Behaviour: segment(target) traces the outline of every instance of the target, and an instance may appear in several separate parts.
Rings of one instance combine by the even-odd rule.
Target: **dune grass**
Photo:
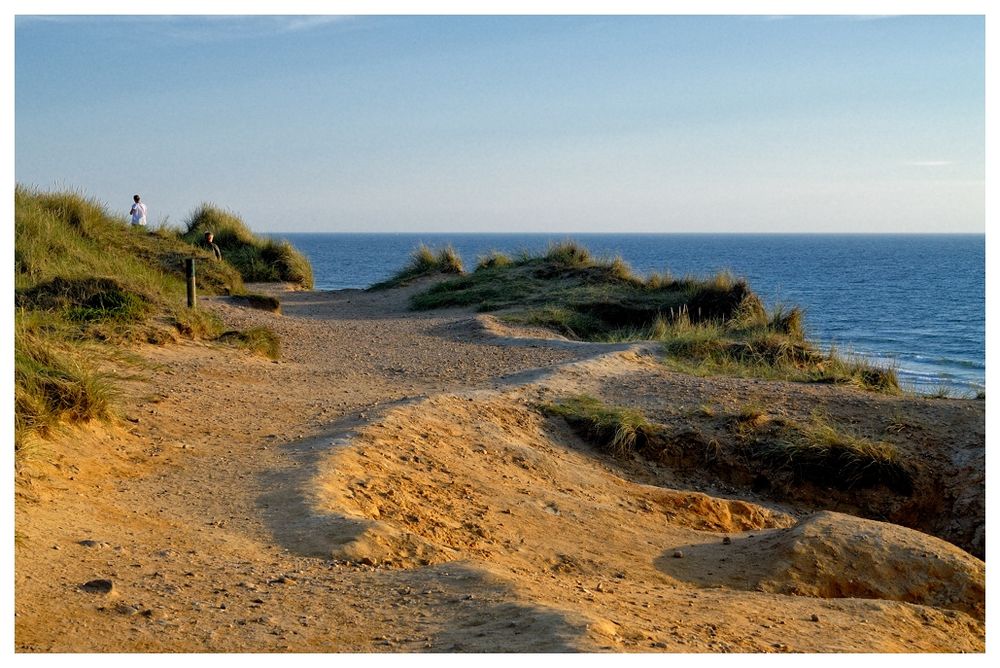
[[[206,310],[186,308],[184,259],[193,256],[205,259],[198,264],[198,285],[201,292],[237,295],[246,293],[240,274],[229,264],[212,260],[209,255],[185,242],[179,233],[166,228],[151,230],[130,227],[124,219],[115,217],[101,204],[76,192],[46,193],[18,186],[15,191],[15,445],[19,458],[26,450],[26,444],[38,437],[49,437],[60,425],[113,418],[116,393],[112,378],[100,372],[101,360],[117,358],[125,347],[140,342],[160,344],[172,341],[176,335],[213,340],[223,333],[221,321]]]
[[[684,310],[692,310],[700,318],[725,317],[746,300],[745,308],[751,308],[756,299],[744,283],[724,274],[705,281],[692,278],[677,280],[656,276],[645,279],[636,275],[621,258],[595,258],[584,246],[569,241],[554,244],[542,255],[523,254],[513,259],[496,253],[480,260],[475,271],[444,281],[413,297],[412,306],[419,310],[458,306],[471,306],[482,312],[504,310],[504,318],[512,322],[545,326],[576,339],[601,341],[620,340],[625,337],[648,338],[648,328],[658,318],[677,318]]]
[[[218,340],[220,341],[273,360],[279,359],[281,351],[280,338],[271,329],[264,327],[254,327],[240,331],[226,331],[219,335]]]
[[[658,430],[640,411],[616,406],[608,406],[595,397],[586,394],[567,398],[560,402],[544,404],[541,410],[548,415],[561,417],[586,440],[616,457],[626,457],[638,451],[645,449]]]
[[[501,312],[499,317],[511,323],[547,327],[571,339],[603,342],[662,341],[665,362],[676,370],[703,375],[717,374],[807,382],[844,384],[887,393],[900,392],[895,370],[839,354],[833,349],[823,352],[805,338],[803,310],[779,306],[769,312],[744,281],[725,271],[702,279],[690,276],[676,278],[667,273],[639,277],[621,258],[597,258],[576,242],[563,241],[534,256],[525,252],[514,258],[495,252],[480,259],[473,273],[460,273],[461,261],[448,259],[448,271],[458,274],[411,297],[412,308],[419,310],[463,306],[482,312]],[[416,277],[442,272],[443,260],[423,246],[397,277]],[[393,279],[377,287],[391,287],[406,279]]]
[[[15,422],[14,444],[16,457],[21,458],[32,436],[49,437],[64,424],[73,424],[98,419],[109,419],[112,414],[112,407],[117,395],[109,378],[86,363],[84,351],[53,340],[24,320],[16,320],[15,325]]]
[[[132,289],[138,289],[167,298],[183,293],[183,282],[185,258],[196,256],[207,260],[210,256],[180,239],[178,234],[149,232],[144,229],[127,225],[126,221],[112,216],[103,205],[78,193],[71,192],[49,193],[19,187],[15,188],[15,289],[37,286],[57,276],[65,279],[103,277],[112,277]],[[226,294],[242,292],[243,286],[239,274],[227,264],[200,262],[199,267],[199,287],[204,291]]]
[[[220,248],[225,262],[235,267],[245,282],[291,282],[305,289],[313,289],[313,269],[305,256],[286,241],[261,237],[253,233],[239,215],[205,202],[193,212],[187,220],[185,229],[181,236],[189,244],[200,245],[206,231],[214,234],[214,241]]]
[[[660,324],[653,338],[663,342],[666,364],[677,370],[698,375],[725,375],[805,382],[842,384],[884,393],[897,393],[901,390],[894,368],[878,366],[862,358],[843,356],[832,348],[824,353],[804,337],[801,310],[778,308],[769,315],[760,313],[740,314],[725,322],[711,321],[694,324],[684,317]]]
[[[476,271],[490,269],[508,267],[514,265],[514,260],[507,255],[497,251],[492,252],[477,259]]]
[[[692,417],[706,421],[700,426],[688,426],[680,433],[672,433],[663,425],[653,422],[642,412],[633,408],[609,405],[591,395],[577,395],[541,405],[540,409],[545,415],[561,417],[585,440],[616,457],[626,458],[638,453],[652,460],[691,462],[710,469],[714,466],[737,467],[752,475],[787,472],[796,479],[848,490],[867,488],[883,485],[904,495],[913,491],[911,474],[896,447],[890,443],[862,438],[817,413],[805,421],[770,414],[763,404],[750,402],[728,415],[718,415],[715,409],[696,411]],[[725,424],[727,434],[712,434],[715,424]]]
[[[863,438],[836,427],[825,417],[815,412],[808,421],[798,421],[779,416],[771,416],[760,406],[745,408],[732,418],[731,431],[744,445],[750,455],[777,469],[785,468],[791,470],[798,478],[843,489],[855,489],[883,485],[906,495],[912,491],[912,478],[896,447],[890,443]]]
[[[391,277],[385,280],[374,284],[367,289],[372,290],[381,290],[405,286],[420,278],[436,275],[462,274],[464,270],[461,259],[455,250],[449,245],[435,251],[424,244],[420,244],[411,254],[409,262],[399,271]]]

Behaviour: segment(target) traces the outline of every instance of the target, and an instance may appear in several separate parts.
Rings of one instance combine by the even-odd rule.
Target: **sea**
[[[434,249],[449,245],[458,252],[468,269],[474,268],[477,258],[496,250],[509,254],[542,252],[552,243],[573,239],[599,257],[621,256],[637,273],[668,272],[674,276],[710,276],[723,269],[745,279],[769,308],[776,305],[799,306],[804,310],[807,336],[819,345],[895,367],[901,383],[910,390],[927,394],[946,393],[951,396],[972,396],[985,390],[985,235],[681,234],[273,234],[288,240],[312,262],[316,290],[361,289],[391,276],[408,262],[411,253],[422,242]]]

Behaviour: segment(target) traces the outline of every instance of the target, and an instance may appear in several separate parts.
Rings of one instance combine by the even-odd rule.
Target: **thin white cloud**
[[[177,39],[200,42],[207,41],[251,39],[277,34],[286,34],[313,30],[349,20],[350,16],[319,15],[321,16],[212,16],[182,17],[168,26],[169,35]]]
[[[942,167],[954,165],[954,161],[940,160],[921,160],[919,161],[909,161],[903,164],[908,166],[917,167]]]
[[[323,27],[330,24],[343,22],[353,17],[348,16],[327,15],[323,16],[299,16],[273,17],[280,20],[278,28],[279,32],[296,32]]]
[[[32,24],[49,23],[75,24],[84,23],[111,26],[125,24],[154,28],[170,38],[193,42],[256,38],[276,34],[284,34],[308,31],[351,20],[353,16],[339,15],[294,15],[290,16],[272,15],[101,15],[21,15],[16,18],[16,27],[26,27]]]

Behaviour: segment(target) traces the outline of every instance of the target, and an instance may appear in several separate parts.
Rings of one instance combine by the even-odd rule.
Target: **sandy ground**
[[[384,292],[283,292],[281,316],[236,306],[219,297],[202,301],[236,329],[264,323],[282,336],[283,358],[275,362],[214,345],[186,342],[138,350],[141,365],[118,365],[126,408],[119,426],[81,430],[40,446],[20,470],[16,488],[15,645],[19,652],[983,652],[985,642],[983,549],[985,402],[875,397],[851,390],[734,379],[701,379],[668,372],[645,346],[581,344],[506,330],[493,319],[458,310],[416,314],[406,311],[407,290]],[[830,497],[817,489],[791,500],[757,493],[698,471],[655,462],[614,460],[588,447],[563,422],[543,416],[537,405],[583,392],[642,409],[666,424],[754,400],[790,416],[821,410],[913,450],[932,494],[921,491],[920,503]]]

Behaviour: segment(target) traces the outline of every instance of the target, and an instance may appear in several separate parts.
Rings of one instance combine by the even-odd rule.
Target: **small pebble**
[[[728,536],[724,536],[722,543],[726,545],[730,545],[732,542],[731,538]]]
[[[819,616],[816,614],[812,614],[810,619],[811,619],[812,622],[819,622],[820,620]]]
[[[673,558],[683,558],[684,556],[683,552],[680,550],[675,550],[672,555]]]

